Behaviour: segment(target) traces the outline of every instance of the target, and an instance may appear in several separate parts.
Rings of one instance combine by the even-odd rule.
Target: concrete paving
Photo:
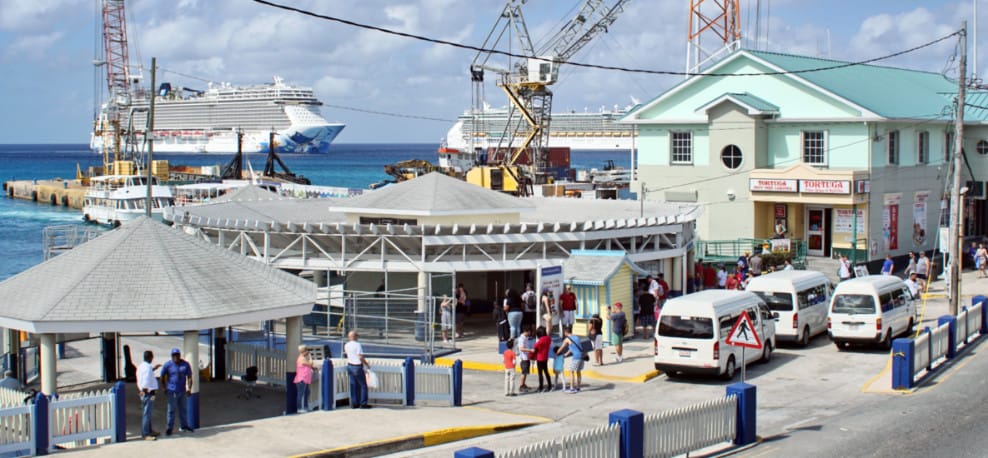
[[[210,454],[221,455],[279,456],[318,453],[328,456],[380,455],[391,452],[398,456],[451,456],[453,451],[472,446],[501,451],[564,436],[607,423],[608,413],[629,407],[650,414],[724,396],[727,381],[709,378],[670,379],[661,375],[640,383],[636,378],[652,371],[652,343],[638,338],[627,343],[625,362],[614,365],[613,350],[605,350],[605,366],[594,368],[602,377],[585,377],[583,392],[574,395],[557,392],[507,397],[503,396],[503,371],[497,370],[496,338],[470,335],[457,344],[463,351],[456,356],[473,366],[495,370],[467,370],[464,374],[464,407],[380,407],[366,411],[343,410],[225,423],[219,421],[252,405],[231,397],[240,387],[235,384],[203,384],[203,428],[190,435],[179,435],[153,442],[136,441],[70,453],[129,456],[160,451],[197,456]],[[887,376],[888,352],[868,347],[839,352],[824,335],[816,337],[808,348],[779,347],[770,363],[748,366],[747,381],[758,386],[758,431],[761,436],[784,436],[787,431],[812,428],[874,396],[901,396],[891,390]],[[922,325],[934,323],[947,309],[942,280],[932,284],[922,315]],[[988,279],[977,279],[972,271],[964,274],[964,305],[975,295],[988,295]],[[262,400],[277,400],[264,415],[278,415],[283,407],[284,392],[273,391]],[[205,393],[209,386],[229,385],[227,397]],[[136,416],[128,405],[128,436],[136,436]],[[726,445],[707,453],[730,450]],[[537,385],[537,378],[529,378],[529,385]]]

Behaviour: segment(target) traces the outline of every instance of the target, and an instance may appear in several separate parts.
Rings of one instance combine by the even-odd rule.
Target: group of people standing
[[[142,411],[142,428],[141,435],[146,440],[156,440],[160,433],[154,430],[152,426],[152,417],[157,393],[160,385],[164,385],[168,403],[166,419],[166,436],[172,435],[176,414],[179,418],[180,429],[190,433],[195,431],[190,424],[187,412],[186,397],[192,393],[193,386],[191,365],[181,357],[181,351],[177,348],[173,348],[170,353],[171,358],[163,365],[153,365],[153,352],[149,350],[144,352],[142,362],[137,368],[136,380],[138,395],[141,401]]]
[[[771,265],[765,266],[760,250],[756,249],[753,254],[747,250],[743,255],[739,256],[735,266],[730,270],[723,265],[704,264],[703,259],[697,259],[694,265],[693,280],[692,284],[695,292],[705,289],[734,289],[743,290],[751,278],[759,276],[764,273],[779,270],[779,266]],[[790,260],[785,259],[780,270],[795,270]]]
[[[567,393],[579,393],[582,385],[582,372],[585,361],[589,359],[584,342],[586,338],[574,335],[571,326],[564,326],[563,331],[564,335],[560,344],[554,347],[552,339],[544,326],[540,326],[536,329],[533,339],[531,328],[525,328],[519,336],[508,340],[503,354],[505,375],[505,396],[512,396],[534,390],[527,385],[527,378],[531,371],[532,364],[534,360],[539,381],[538,387],[534,392],[550,392],[555,387]],[[520,384],[515,388],[516,364],[520,373]],[[549,372],[549,360],[553,360],[553,377]],[[568,386],[564,371],[570,371]]]

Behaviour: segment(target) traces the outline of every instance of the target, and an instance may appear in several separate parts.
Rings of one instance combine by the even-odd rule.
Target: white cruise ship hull
[[[634,146],[634,131],[632,126],[614,123],[626,112],[620,111],[604,111],[596,113],[553,113],[549,131],[548,148],[564,147],[573,150],[631,150]],[[471,151],[477,148],[484,149],[509,146],[505,135],[515,130],[516,125],[508,126],[508,111],[503,109],[488,109],[475,115],[469,111],[459,117],[457,121],[449,130],[444,140],[444,147],[461,151]],[[523,139],[516,136],[511,143],[511,147],[519,147]],[[521,123],[520,119],[516,118],[513,123]]]

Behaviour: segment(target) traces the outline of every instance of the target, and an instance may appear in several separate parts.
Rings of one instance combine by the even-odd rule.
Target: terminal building
[[[563,266],[573,253],[591,256],[595,250],[608,255],[621,251],[634,267],[620,271],[636,277],[644,272],[664,272],[673,290],[683,291],[687,257],[694,238],[695,221],[704,212],[698,203],[669,203],[546,197],[520,198],[481,188],[437,173],[431,174],[352,197],[336,199],[291,199],[249,186],[205,205],[172,207],[164,216],[188,233],[278,268],[312,276],[322,294],[324,304],[332,308],[345,306],[333,300],[333,291],[387,292],[388,297],[407,297],[417,314],[436,309],[440,296],[452,296],[454,286],[462,283],[469,294],[474,312],[487,310],[502,297],[507,287],[522,291],[527,281],[538,285],[541,269]],[[587,318],[618,298],[599,293],[591,307],[580,306],[582,318]],[[564,269],[555,287],[568,280]]]
[[[636,173],[631,190],[643,189],[646,200],[698,204],[706,209],[697,226],[697,237],[703,241],[774,237],[781,230],[786,238],[804,240],[809,256],[829,257],[854,250],[858,259],[877,260],[889,253],[896,255],[935,248],[942,217],[946,218],[948,183],[954,138],[954,103],[959,85],[942,74],[873,65],[849,65],[841,61],[761,51],[739,50],[630,112],[621,121],[638,126]],[[970,88],[967,98],[962,172],[968,191],[964,200],[965,234],[984,234],[986,229],[985,182],[988,172],[988,92]]]

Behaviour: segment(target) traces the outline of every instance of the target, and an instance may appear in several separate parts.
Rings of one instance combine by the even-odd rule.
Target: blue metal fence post
[[[409,406],[415,406],[415,375],[414,360],[410,357],[406,357],[403,364],[403,373],[405,394],[404,405]]]
[[[915,343],[913,339],[909,338],[898,338],[893,340],[892,345],[892,388],[900,390],[905,389],[911,389],[913,386],[913,375],[915,374],[914,359]]]
[[[290,372],[286,372],[286,395],[285,414],[288,415],[297,413],[297,389],[294,382],[296,372],[292,371]]]
[[[741,382],[743,383],[736,383],[726,386],[726,392],[727,396],[737,396],[737,410],[736,433],[734,444],[740,446],[747,445],[756,442],[757,438],[757,424],[756,411],[757,405],[756,386]]]
[[[114,395],[114,408],[115,434],[113,442],[126,442],[126,384],[122,381],[117,381],[111,390]]]
[[[981,322],[981,327],[980,331],[982,335],[988,334],[988,301],[988,297],[983,295],[973,296],[971,303],[972,307],[978,304],[978,303],[982,303],[981,314],[982,317]]]
[[[452,390],[453,388],[453,394],[452,398],[453,402],[452,405],[457,407],[462,406],[462,396],[463,370],[462,361],[458,359],[453,363],[452,369],[453,373],[452,375],[453,383]]]
[[[949,324],[948,335],[947,359],[952,359],[956,356],[957,342],[957,330],[956,317],[948,315],[945,315],[938,318],[938,326],[941,326],[946,323]]]
[[[609,413],[608,424],[618,424],[620,428],[620,458],[642,458],[644,455],[644,413],[629,409],[623,409]]]
[[[323,362],[321,376],[320,390],[321,408],[323,411],[334,410],[336,405],[335,398],[335,389],[334,385],[335,377],[333,363],[328,356]],[[329,355],[328,350],[326,355]]]
[[[470,448],[458,450],[459,451],[454,452],[454,458],[493,458],[496,456],[492,451],[476,447],[470,447]]]
[[[35,410],[34,421],[32,427],[35,433],[35,455],[47,455],[49,451],[49,398],[42,393],[38,393],[34,400],[34,406]]]

